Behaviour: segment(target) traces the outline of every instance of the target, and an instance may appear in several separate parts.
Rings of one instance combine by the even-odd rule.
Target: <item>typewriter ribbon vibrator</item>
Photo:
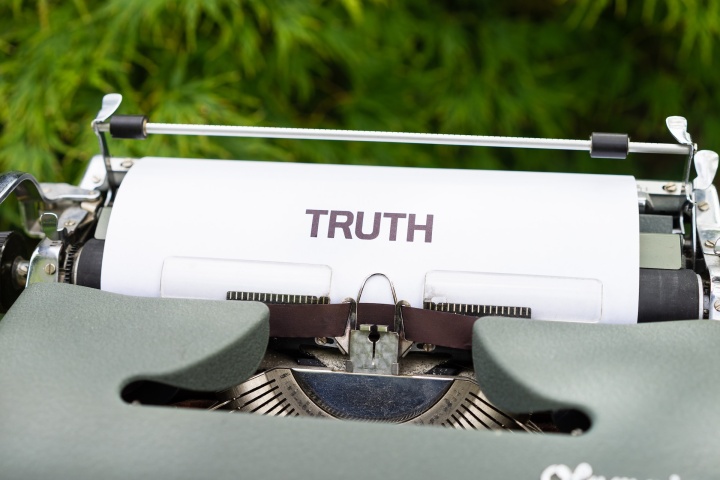
[[[587,140],[572,140],[150,123],[143,115],[114,115],[122,96],[110,93],[92,124],[102,152],[91,159],[80,185],[38,183],[30,174],[13,172],[2,175],[0,201],[15,193],[22,211],[24,232],[1,233],[0,304],[5,312],[28,285],[46,282],[68,283],[131,296],[265,302],[270,312],[270,343],[256,375],[227,392],[194,392],[138,383],[127,397],[137,402],[281,416],[312,416],[478,429],[565,430],[558,416],[506,414],[487,400],[476,380],[470,352],[473,322],[483,316],[517,317],[543,321],[628,324],[683,319],[720,319],[720,206],[713,181],[718,165],[718,154],[696,148],[683,117],[669,117],[666,124],[677,144],[633,143],[627,135],[595,133]],[[157,158],[111,157],[106,134],[114,138],[137,139],[159,134],[392,142],[589,151],[596,158],[625,158],[630,152],[685,156],[685,178],[671,182],[637,180],[629,176],[486,171]]]

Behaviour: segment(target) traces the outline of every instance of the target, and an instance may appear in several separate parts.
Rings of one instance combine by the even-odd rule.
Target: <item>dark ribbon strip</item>
[[[478,317],[409,307],[403,307],[403,315],[406,337],[416,343],[428,343],[441,346],[467,350],[472,350],[472,328]]]
[[[338,337],[344,334],[350,312],[350,304],[310,305],[272,304],[268,306],[270,310],[270,337],[304,338],[313,337]],[[418,343],[424,343],[453,348],[470,350],[472,343],[472,326],[478,317],[409,307],[402,308],[406,338]],[[393,326],[395,306],[387,304],[359,303],[357,312],[359,324],[371,324]]]
[[[305,304],[268,304],[270,312],[270,337],[332,337],[343,336],[350,310],[350,304],[331,304],[327,305]]]

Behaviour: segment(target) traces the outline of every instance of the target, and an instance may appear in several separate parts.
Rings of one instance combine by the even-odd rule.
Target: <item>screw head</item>
[[[56,270],[56,266],[53,264],[51,263],[47,263],[44,268],[44,272],[49,275],[50,275],[54,274]]]
[[[720,311],[720,300],[717,300],[716,302],[715,300],[714,307],[716,311]]]
[[[435,349],[435,345],[427,343],[424,343],[422,349],[426,352],[430,352],[434,350]]]
[[[670,193],[673,193],[677,191],[677,186],[674,182],[670,182],[666,184],[663,187],[664,190]]]
[[[714,242],[710,240],[706,240],[703,245],[709,248],[714,248],[715,244]]]
[[[70,227],[75,225],[77,223],[73,220],[68,220],[64,222],[64,226],[66,227]]]
[[[329,342],[328,341],[326,337],[316,337],[315,339],[315,343],[318,345],[325,345]]]
[[[93,176],[91,179],[93,183],[98,184],[101,182],[101,178],[98,176]]]
[[[697,205],[699,210],[704,212],[705,211],[709,210],[710,206],[708,202],[704,201],[702,202],[701,202]]]
[[[121,167],[124,168],[128,169],[132,167],[133,165],[133,161],[131,160],[126,160],[121,163]]]

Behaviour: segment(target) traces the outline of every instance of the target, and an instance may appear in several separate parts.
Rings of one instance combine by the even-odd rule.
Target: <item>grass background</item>
[[[686,115],[693,139],[706,149],[720,149],[720,102],[716,69],[720,52],[720,2],[696,0],[415,1],[409,0],[179,0],[3,0],[0,4],[0,169],[30,171],[41,181],[78,181],[87,160],[99,150],[89,125],[105,93],[120,92],[125,98],[120,113],[146,113],[151,121],[572,138],[587,138],[592,131],[628,133],[636,141],[673,142],[663,123],[668,115]],[[682,157],[632,155],[628,161],[592,160],[586,153],[309,141],[156,137],[140,142],[111,141],[111,151],[118,155],[158,155],[286,161],[634,174],[644,178],[681,178]]]

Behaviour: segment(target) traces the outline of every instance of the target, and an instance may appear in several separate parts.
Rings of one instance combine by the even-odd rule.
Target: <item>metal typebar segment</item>
[[[591,140],[552,139],[492,136],[388,132],[318,129],[263,127],[201,125],[146,123],[146,131],[149,134],[219,136],[320,140],[403,143],[473,146],[496,147],[508,147],[538,149],[591,151]],[[629,142],[629,153],[647,153],[688,155],[690,146],[672,144]],[[109,131],[109,124],[99,124],[99,131]]]

